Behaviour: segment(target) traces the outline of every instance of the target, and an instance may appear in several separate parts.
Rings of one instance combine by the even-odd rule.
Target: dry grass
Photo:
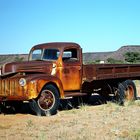
[[[9,140],[13,139],[20,140],[94,140],[139,140],[140,138],[140,100],[138,100],[134,102],[126,102],[124,106],[120,106],[116,104],[109,102],[105,105],[91,106],[84,105],[77,109],[67,110],[58,112],[58,114],[54,116],[46,117],[39,117],[27,114],[6,115],[0,114],[0,140]]]
[[[126,104],[124,107],[111,103],[105,105],[95,106],[88,106],[84,105],[79,109],[74,109],[67,111],[60,111],[57,115],[49,117],[38,117],[31,115],[25,115],[21,114],[13,115],[0,115],[1,122],[0,127],[0,139],[3,140],[8,139],[6,140],[15,139],[29,139],[34,140],[38,139],[43,140],[79,140],[104,139],[102,140],[123,139],[140,139],[140,101],[137,101],[130,104]]]

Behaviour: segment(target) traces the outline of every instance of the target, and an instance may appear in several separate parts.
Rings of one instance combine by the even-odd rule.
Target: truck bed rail
[[[118,78],[131,78],[136,79],[134,78],[140,79],[140,64],[132,64],[134,65],[126,64],[94,64],[90,65],[84,65],[83,68],[83,79],[88,81],[97,80],[111,79]]]

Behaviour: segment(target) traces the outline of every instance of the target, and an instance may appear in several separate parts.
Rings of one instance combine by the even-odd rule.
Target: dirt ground
[[[13,139],[20,140],[94,140],[139,140],[140,138],[140,100],[136,100],[135,102],[126,102],[124,106],[120,106],[116,104],[108,102],[107,104],[97,105],[82,105],[79,109],[75,109],[59,111],[57,115],[46,117],[39,117],[34,115],[28,114],[16,113],[18,114],[0,114],[0,140],[9,140]],[[138,95],[140,98],[140,84],[137,86],[138,90]]]

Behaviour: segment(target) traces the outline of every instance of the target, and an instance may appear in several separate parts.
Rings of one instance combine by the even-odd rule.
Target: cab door
[[[81,85],[82,71],[82,64],[80,56],[81,52],[80,53],[81,49],[73,48],[69,48],[71,49],[66,49],[63,51],[62,60],[61,78],[61,80],[63,85],[64,91],[80,90]]]

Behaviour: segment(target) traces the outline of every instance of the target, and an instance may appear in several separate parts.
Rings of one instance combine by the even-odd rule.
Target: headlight
[[[20,86],[25,86],[26,84],[26,80],[23,78],[22,77],[19,81]]]

